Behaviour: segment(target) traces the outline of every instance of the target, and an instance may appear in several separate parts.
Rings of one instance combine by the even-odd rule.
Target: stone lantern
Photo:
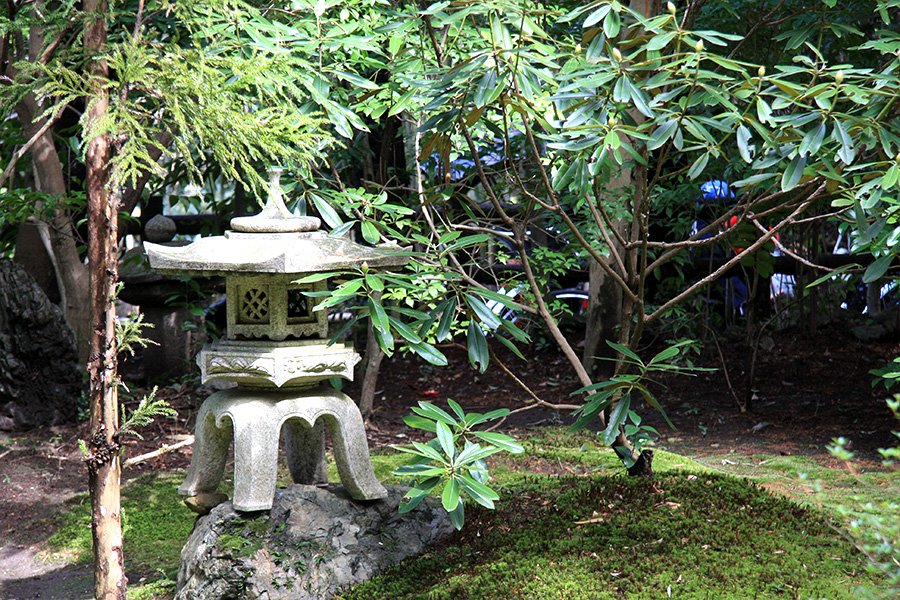
[[[145,244],[151,267],[163,274],[225,277],[227,322],[225,338],[204,346],[197,358],[203,383],[215,380],[231,381],[238,386],[212,394],[202,405],[197,418],[193,454],[186,480],[177,490],[186,497],[215,491],[223,475],[229,446],[234,439],[234,508],[243,511],[271,509],[275,489],[279,438],[283,430],[290,475],[296,483],[310,484],[324,482],[324,426],[328,425],[341,483],[355,500],[371,500],[385,497],[387,493],[372,471],[363,420],[356,404],[347,396],[321,383],[336,376],[352,380],[353,366],[361,359],[350,344],[338,343],[328,346],[327,311],[314,309],[321,297],[306,296],[306,292],[327,290],[326,279],[306,284],[295,282],[309,274],[335,272],[367,265],[372,269],[400,266],[409,259],[387,249],[366,247],[319,231],[318,217],[293,217],[285,207],[279,182],[280,169],[272,169],[268,202],[257,216],[234,218],[224,236],[208,237],[180,247]]]

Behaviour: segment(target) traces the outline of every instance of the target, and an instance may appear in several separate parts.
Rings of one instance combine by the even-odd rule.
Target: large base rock
[[[60,308],[51,303],[28,273],[19,265],[11,261],[0,261],[0,429],[23,428],[74,419],[81,386],[81,370],[79,366],[74,332],[65,320]]]
[[[176,600],[247,600],[261,598],[269,600],[306,600],[330,598],[339,589],[364,580],[410,556],[421,553],[425,547],[444,539],[455,531],[438,500],[427,499],[411,512],[401,515],[397,508],[408,488],[389,487],[387,499],[364,502],[354,501],[337,485],[325,487],[294,485],[276,492],[272,510],[238,514],[229,501],[218,506],[209,514],[200,518],[182,551]]]

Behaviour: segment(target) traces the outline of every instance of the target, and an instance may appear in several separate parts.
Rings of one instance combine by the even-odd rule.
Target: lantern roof
[[[281,167],[273,167],[268,170],[270,180],[268,200],[261,213],[253,216],[232,218],[231,230],[220,236],[202,238],[188,245],[172,246],[144,243],[151,267],[162,274],[197,276],[224,276],[230,274],[304,274],[342,270],[359,267],[365,264],[370,268],[383,268],[406,265],[409,260],[397,247],[369,247],[358,244],[346,238],[330,236],[318,229],[322,221],[315,217],[292,215],[285,205],[280,184]]]
[[[396,247],[367,247],[342,237],[332,237],[321,231],[285,233],[251,233],[227,231],[224,236],[205,237],[185,246],[167,246],[149,243],[144,244],[152,268],[161,273],[194,276],[219,276],[260,273],[301,274],[342,270],[360,267],[365,263],[370,268],[385,268],[405,265],[409,259]]]

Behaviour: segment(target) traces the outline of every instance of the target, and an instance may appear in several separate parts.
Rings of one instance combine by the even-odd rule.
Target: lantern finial
[[[283,171],[282,167],[272,167],[268,169],[269,178],[269,195],[266,204],[261,212],[255,216],[245,217],[236,217],[231,220],[231,228],[238,232],[261,233],[281,233],[315,231],[320,227],[321,221],[316,217],[294,217],[286,207],[280,183],[280,176]]]

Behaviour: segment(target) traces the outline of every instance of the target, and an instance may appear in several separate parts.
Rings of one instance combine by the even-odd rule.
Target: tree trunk
[[[90,454],[88,462],[91,501],[94,567],[94,592],[96,600],[125,600],[127,582],[124,570],[123,543],[121,524],[120,479],[121,470],[118,435],[117,354],[115,335],[115,297],[117,277],[117,229],[118,199],[115,182],[110,186],[110,145],[105,135],[96,135],[88,140],[86,151],[91,307],[93,329],[90,341],[90,359],[88,365],[90,380],[91,426]],[[96,60],[90,63],[89,89],[93,96],[86,102],[88,109],[84,118],[88,126],[99,121],[107,113],[109,102],[103,84],[109,75],[106,61]],[[84,4],[85,13],[96,16],[87,26],[84,39],[86,55],[92,57],[103,51],[106,45],[106,0],[86,0]]]
[[[29,241],[25,238],[30,235],[39,237],[32,244],[42,244],[48,260],[53,269],[53,276],[56,281],[64,314],[75,332],[81,365],[87,362],[91,326],[88,270],[81,260],[77,248],[78,242],[68,209],[61,208],[54,211],[48,221],[38,221],[35,228],[23,228],[16,248],[24,247]],[[31,150],[35,189],[39,192],[53,196],[65,197],[67,193],[65,178],[52,135],[49,130],[38,136]],[[30,94],[15,105],[26,139],[31,139],[44,127],[46,120],[39,117],[39,111],[35,98]]]
[[[379,345],[376,338],[373,324],[370,318],[367,327],[366,360],[365,372],[361,387],[359,407],[361,412],[365,415],[370,414],[374,406],[374,398],[376,390],[380,368],[384,354]],[[375,302],[381,303],[382,293],[377,291],[373,293]]]
[[[36,221],[34,227],[22,227],[16,250],[28,247],[30,252],[42,247],[45,255],[34,261],[24,255],[16,258],[30,271],[37,268],[36,280],[47,282],[49,277],[56,281],[62,308],[69,323],[75,331],[81,365],[86,364],[88,356],[88,342],[91,332],[88,272],[78,253],[78,244],[70,213],[65,209],[58,209],[45,221]],[[35,140],[30,149],[35,191],[48,195],[63,198],[67,195],[66,180],[51,131],[33,93],[27,93],[16,104],[16,112],[26,140]],[[6,65],[5,74],[12,79],[16,77],[15,63],[21,61],[39,62],[43,50],[44,40],[43,28],[36,26],[30,29],[27,41],[16,34],[14,41],[16,55]],[[39,19],[38,11],[42,2],[36,2],[33,6],[34,16]],[[52,274],[47,272],[48,267],[52,269]]]
[[[605,341],[618,341],[620,328],[629,326],[622,321],[622,308],[624,293],[616,281],[606,275],[602,267],[593,260],[589,266],[589,296],[587,312],[585,341],[582,365],[591,374],[598,358],[615,358],[615,354]],[[626,193],[626,189],[633,185],[631,168],[623,168],[605,187],[610,198]],[[607,360],[601,360],[600,371],[596,379],[605,380],[612,376],[615,370],[615,362]],[[621,236],[626,237],[626,227],[630,224],[623,220],[614,224]],[[624,255],[624,248],[617,246],[616,250],[620,255]],[[627,273],[620,274],[627,282]],[[598,198],[596,202],[604,202],[603,198]]]
[[[609,341],[618,341],[618,331],[621,326],[621,310],[623,299],[623,291],[616,282],[610,278],[596,261],[591,261],[589,268],[589,293],[584,350],[582,361],[584,368],[597,381],[607,380],[614,375],[615,365],[615,352],[604,342]]]

